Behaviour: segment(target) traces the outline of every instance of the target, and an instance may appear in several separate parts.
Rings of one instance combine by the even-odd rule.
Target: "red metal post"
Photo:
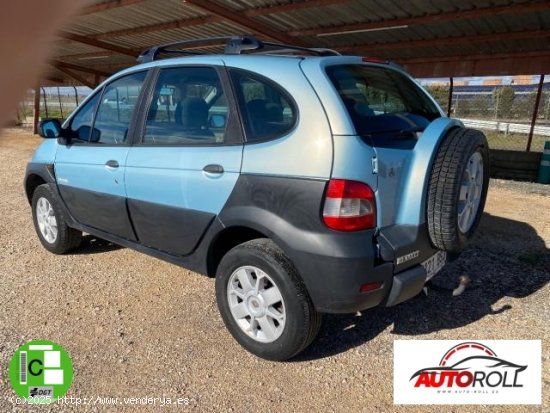
[[[540,75],[540,76],[535,103],[533,111],[533,115],[530,128],[526,150],[528,153],[531,149],[532,140],[534,131],[535,124],[537,119],[541,95],[544,82],[545,74]]]
[[[451,115],[452,100],[453,90],[453,78],[451,75],[450,80],[449,90],[448,101],[447,116],[450,117]]]
[[[45,89],[42,86],[43,97],[45,113],[45,117],[48,118],[49,118],[48,108],[47,101],[47,97]]]
[[[57,87],[58,99],[60,108],[61,118],[64,119],[63,109],[62,100],[60,94],[60,89],[61,88]]]
[[[33,119],[33,134],[38,134],[38,126],[40,110],[40,104],[41,90],[40,86],[37,86],[34,91],[34,98]]]

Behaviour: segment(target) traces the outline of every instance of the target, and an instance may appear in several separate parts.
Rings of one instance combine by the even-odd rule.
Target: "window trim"
[[[85,101],[87,102],[92,99],[97,95],[100,97],[99,102],[95,108],[92,118],[91,127],[95,127],[96,117],[104,95],[106,88],[115,82],[125,77],[135,75],[139,73],[145,73],[145,75],[140,92],[133,110],[128,127],[127,139],[122,143],[118,144],[118,143],[109,144],[97,142],[84,141],[79,139],[71,139],[70,143],[71,145],[100,147],[128,147],[132,146],[136,129],[136,124],[138,120],[138,113],[140,113],[143,102],[144,93],[148,85],[151,75],[151,69],[143,69],[124,74],[115,78],[104,84],[90,95],[92,96]],[[75,112],[75,115],[71,117],[68,126],[69,129],[73,119],[78,112]]]
[[[245,139],[245,144],[249,145],[268,142],[286,137],[297,129],[300,119],[300,114],[299,107],[292,95],[282,85],[256,72],[239,68],[232,67],[228,69],[232,87],[234,91],[238,105],[239,115]],[[269,85],[278,91],[280,91],[282,95],[288,102],[295,114],[293,124],[287,129],[282,132],[274,133],[265,135],[260,139],[249,140],[248,135],[251,134],[247,115],[242,111],[246,110],[246,105],[242,92],[234,80],[234,75],[243,75]]]
[[[88,141],[80,140],[82,139],[73,138],[72,134],[75,133],[71,130],[74,119],[75,119],[88,103],[97,97],[99,97],[98,103],[97,103],[92,112],[91,125],[93,125],[95,120],[95,115],[103,94],[103,90],[104,86],[92,91],[88,97],[83,102],[73,114],[67,119],[62,128],[62,134],[62,139],[67,135],[71,135],[70,138],[71,144],[75,143],[78,144],[84,144]]]
[[[133,147],[185,147],[189,148],[198,147],[242,146],[244,142],[244,132],[240,126],[242,124],[238,118],[237,105],[225,67],[209,64],[176,64],[168,65],[158,66],[151,70],[150,82],[147,92],[142,103],[142,112],[136,126],[133,142]],[[162,70],[167,69],[183,69],[185,68],[207,68],[215,70],[220,80],[220,84],[227,100],[228,108],[228,117],[225,130],[224,142],[186,143],[143,143],[145,133],[147,117],[151,105],[158,79]],[[225,138],[230,137],[229,142]]]

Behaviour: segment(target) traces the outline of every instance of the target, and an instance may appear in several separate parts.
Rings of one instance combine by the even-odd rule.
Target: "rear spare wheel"
[[[436,248],[451,252],[460,252],[474,233],[483,212],[486,198],[489,180],[489,155],[488,144],[485,136],[481,131],[465,128],[456,128],[449,131],[440,144],[433,166],[428,189],[427,210],[427,219],[429,232],[432,243]]]

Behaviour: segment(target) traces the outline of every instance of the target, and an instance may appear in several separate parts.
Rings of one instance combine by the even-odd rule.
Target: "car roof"
[[[308,65],[312,64],[322,68],[333,65],[340,64],[362,64],[393,69],[408,75],[403,68],[396,64],[378,59],[358,56],[344,55],[320,56],[279,54],[273,53],[255,53],[253,54],[201,54],[160,59],[145,63],[140,63],[120,71],[105,80],[105,82],[109,81],[121,76],[148,69],[184,65],[202,65],[223,66],[241,68],[254,71],[261,74],[263,65],[277,64],[283,67],[296,67],[303,61],[308,61]]]

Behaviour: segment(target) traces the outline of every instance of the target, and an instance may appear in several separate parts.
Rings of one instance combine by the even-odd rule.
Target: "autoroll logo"
[[[422,387],[443,388],[450,389],[454,388],[463,389],[467,388],[478,389],[488,389],[518,387],[523,387],[518,375],[529,366],[516,364],[498,357],[494,351],[487,346],[476,342],[465,342],[454,346],[445,353],[436,367],[423,368],[412,375],[411,380],[416,388]]]
[[[541,404],[541,341],[533,340],[466,341],[460,342],[437,340],[395,340],[394,345],[394,403],[399,404]]]

